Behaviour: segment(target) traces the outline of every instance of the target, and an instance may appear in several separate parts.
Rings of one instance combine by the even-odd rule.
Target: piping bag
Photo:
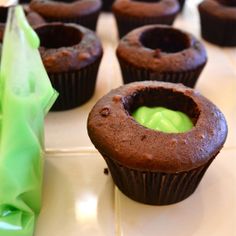
[[[37,49],[39,46],[39,39],[26,20],[23,10],[21,6],[14,6],[9,9],[7,23],[4,37],[0,69],[0,236],[32,236],[34,233],[35,225],[41,206],[42,179],[43,177],[43,153],[44,117],[57,97],[57,93],[52,87],[41,60],[40,55]]]

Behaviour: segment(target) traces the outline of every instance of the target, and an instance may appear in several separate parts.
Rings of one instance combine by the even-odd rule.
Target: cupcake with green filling
[[[208,167],[222,148],[227,136],[227,125],[224,116],[218,108],[211,102],[193,89],[177,84],[153,81],[142,81],[128,84],[113,90],[98,101],[89,114],[87,126],[90,139],[106,161],[115,184],[125,195],[136,201],[147,204],[156,205],[163,205],[176,203],[190,196],[196,189]]]

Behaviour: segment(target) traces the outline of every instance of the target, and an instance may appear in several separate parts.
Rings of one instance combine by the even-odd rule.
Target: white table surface
[[[43,205],[35,235],[40,236],[73,236],[78,235],[91,236],[141,236],[145,235],[154,236],[207,236],[211,235],[218,236],[236,236],[236,121],[236,48],[220,48],[204,41],[208,55],[208,62],[196,85],[196,89],[218,106],[226,116],[229,129],[228,137],[224,147],[207,172],[195,193],[187,199],[179,203],[168,206],[149,206],[135,202],[122,194],[114,185],[110,175],[105,175],[103,172],[106,165],[103,159],[94,148],[87,135],[86,126],[88,113],[99,98],[110,90],[122,84],[120,69],[115,54],[115,50],[118,42],[115,22],[113,16],[109,14],[102,14],[99,19],[98,34],[102,40],[104,51],[103,59],[100,67],[95,94],[87,103],[80,107],[66,112],[50,112],[46,118],[45,137],[47,154],[45,164],[45,173],[43,193]],[[200,0],[187,0],[183,13],[179,15],[174,25],[178,28],[186,30],[200,38],[200,32],[199,17],[195,6]]]

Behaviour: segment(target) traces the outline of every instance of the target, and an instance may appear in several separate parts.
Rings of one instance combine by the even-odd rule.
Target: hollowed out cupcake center
[[[80,43],[82,36],[81,32],[76,28],[70,26],[60,25],[46,25],[36,29],[36,31],[40,39],[40,44],[42,47],[49,48],[55,48],[53,49],[64,47],[70,47]]]
[[[136,121],[142,125],[148,128],[168,133],[180,133],[189,131],[192,127],[196,125],[200,112],[196,104],[191,97],[187,96],[182,93],[174,91],[171,89],[157,88],[159,89],[148,89],[137,92],[130,96],[126,97],[123,104],[128,113],[135,118]],[[138,120],[136,115],[138,110],[139,115]]]
[[[140,38],[140,41],[144,47],[149,48],[155,50],[159,50],[166,53],[175,53],[183,50],[190,47],[190,41],[187,35],[183,33],[182,32],[172,28],[155,28],[148,30],[143,33]]]
[[[217,0],[220,4],[231,7],[236,7],[236,0]]]

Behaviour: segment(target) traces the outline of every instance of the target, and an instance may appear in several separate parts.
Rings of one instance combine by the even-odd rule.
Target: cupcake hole
[[[54,48],[54,49],[62,47],[70,47],[74,45],[79,44],[82,38],[82,33],[76,28],[69,26],[62,25],[58,24],[60,25],[45,25],[40,27],[36,29],[36,31],[40,39],[41,45],[42,47],[49,48]]]
[[[236,7],[236,0],[217,0],[219,3],[225,6],[234,7]]]
[[[123,101],[123,105],[125,109],[129,114],[129,115],[133,116],[132,114],[139,108],[145,106],[151,108],[158,108],[160,107],[169,109],[173,111],[179,111],[183,113],[188,116],[191,121],[193,126],[195,126],[197,122],[200,112],[197,105],[193,100],[193,99],[187,96],[180,92],[177,92],[171,89],[161,88],[156,89],[149,89],[138,91],[130,96],[126,97]]]
[[[181,51],[189,47],[190,47],[190,41],[187,35],[175,29],[171,28],[152,28],[152,29],[145,31],[142,35],[141,34],[140,41],[144,47],[149,48],[155,50],[157,49],[167,53],[173,53]]]

